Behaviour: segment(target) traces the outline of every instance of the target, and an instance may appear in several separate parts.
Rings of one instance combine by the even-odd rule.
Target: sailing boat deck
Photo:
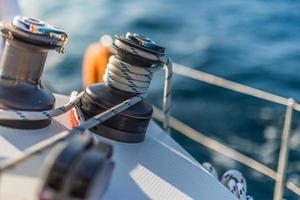
[[[127,144],[113,141],[100,137],[97,138],[112,144],[114,148],[114,152],[113,159],[116,165],[108,190],[103,199],[199,199],[222,200],[230,200],[235,198],[227,189],[212,176],[208,173],[181,147],[168,135],[151,120],[145,141],[137,144]],[[38,156],[13,169],[8,173],[1,175],[1,186],[0,199],[34,199],[38,190],[41,167],[41,163],[45,163],[45,158],[49,151],[45,151]],[[54,119],[50,127],[38,130],[19,130],[2,127],[0,127],[0,160],[13,156],[17,153],[21,153],[27,148],[40,141],[52,136],[56,133],[70,128],[68,113]],[[58,104],[57,106],[66,102],[68,98],[60,95],[56,95]]]

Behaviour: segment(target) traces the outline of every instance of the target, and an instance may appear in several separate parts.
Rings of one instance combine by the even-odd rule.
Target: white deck
[[[164,132],[152,121],[149,127],[145,141],[138,144],[127,144],[113,141],[99,137],[101,139],[113,144],[114,150],[113,159],[116,165],[113,174],[108,190],[103,199],[107,200],[128,199],[134,200],[151,199],[187,199],[220,200],[232,200],[236,199],[231,193],[209,174],[184,150],[170,137]],[[36,192],[37,194],[42,165],[49,150],[29,161],[1,176],[0,191],[0,200],[22,200],[26,199],[35,200]],[[19,130],[2,127],[0,127],[0,160],[8,158],[20,153],[32,145],[70,127],[68,117],[68,113],[55,119],[49,127],[37,130]],[[68,100],[64,97],[59,95],[57,97],[59,106]]]

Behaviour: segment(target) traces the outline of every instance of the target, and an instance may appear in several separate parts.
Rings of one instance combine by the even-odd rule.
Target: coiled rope
[[[161,65],[154,64],[150,67],[140,67],[132,65],[120,60],[116,54],[110,57],[103,79],[106,85],[114,87],[126,92],[133,93],[142,94],[144,97],[151,83],[152,78],[154,73],[164,67]],[[170,59],[164,54],[153,54],[144,50],[133,47],[125,43],[120,40],[116,39],[114,44],[119,48],[137,56],[145,59],[150,60],[154,63],[161,62],[165,67],[165,77],[164,90],[163,101],[164,123],[163,121],[164,129],[169,133],[170,131],[169,122],[169,118],[171,98],[171,89],[172,67],[172,63]]]
[[[233,195],[237,197],[238,200],[253,200],[253,197],[249,195],[247,195],[247,184],[246,180],[242,174],[242,173],[236,170],[229,170],[222,175],[219,180],[218,174],[214,166],[207,162],[204,162],[202,165],[204,169],[221,182]]]

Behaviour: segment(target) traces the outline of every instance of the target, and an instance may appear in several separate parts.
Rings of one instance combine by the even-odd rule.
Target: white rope
[[[84,93],[80,93],[74,99],[70,101],[66,104],[62,106],[51,110],[41,111],[32,111],[12,110],[6,110],[0,109],[0,120],[34,120],[43,120],[58,116],[67,112],[71,109],[76,105],[77,105],[79,101],[83,94]]]
[[[170,127],[173,128],[182,134],[186,136],[192,140],[209,148],[232,159],[237,161],[267,176],[276,181],[279,181],[277,172],[253,159],[227,146],[199,132],[182,122],[175,118],[170,115]],[[286,186],[289,190],[293,192],[300,197],[300,188],[294,182],[287,181]],[[162,111],[156,107],[154,107],[154,113],[153,118],[158,120],[162,122],[164,116]]]
[[[74,113],[74,116],[79,123],[80,124],[84,122],[85,121],[84,116],[79,106],[76,104],[72,109]],[[74,101],[77,97],[78,96],[78,92],[76,91],[72,91],[74,92],[71,92],[70,98],[70,102]]]
[[[124,62],[120,60],[114,55],[110,57],[109,62],[106,69],[105,74],[103,78],[106,85],[108,85],[123,91],[133,93],[146,93],[151,83],[152,77],[154,72],[161,68],[161,66],[157,66],[149,68],[136,67]]]
[[[80,124],[84,123],[85,119],[83,114],[79,106],[80,105],[76,105],[72,108],[73,114],[75,116],[71,116],[76,118],[74,119]],[[77,97],[78,93],[77,91],[73,91],[70,96],[70,101],[72,101]],[[91,134],[95,143],[97,144],[98,142],[98,140],[95,134],[91,132]],[[73,124],[72,125],[73,127]]]
[[[203,164],[202,162],[202,167],[214,177],[217,179],[219,178],[217,177],[219,177],[217,172],[215,168],[212,164],[208,162],[204,162]]]
[[[240,200],[246,200],[247,188],[247,184],[245,179],[241,173],[242,172],[240,172],[236,170],[229,170],[222,175],[220,179],[220,182],[226,187]]]
[[[164,114],[163,127],[166,131],[166,132],[170,134],[170,130],[171,131],[169,123],[170,119],[170,115],[171,97],[171,81],[173,73],[172,64],[171,60],[169,59],[168,59],[165,70],[165,81],[164,85],[163,104],[163,110]]]
[[[82,133],[87,130],[101,123],[115,115],[121,112],[143,100],[145,98],[141,95],[137,95],[132,98],[122,102],[111,108],[83,122],[78,126],[68,131],[65,131],[58,133],[52,137],[36,144],[25,150],[21,155],[19,154],[15,157],[0,162],[0,173],[15,166],[17,164],[25,160],[26,160],[47,148],[51,147],[61,141],[73,135]]]
[[[165,55],[158,56],[154,54],[149,53],[141,49],[135,48],[126,44],[120,40],[116,39],[115,43],[114,43],[117,47],[137,56],[143,58],[153,61],[153,65],[150,67],[141,67],[135,66],[120,60],[116,55],[112,55],[109,60],[105,73],[104,77],[103,77],[105,84],[126,92],[135,93],[139,94],[146,93],[151,83],[152,77],[153,77],[153,73],[161,69],[163,65],[155,65],[156,62],[166,63],[167,59]]]
[[[204,162],[202,165],[204,169],[208,172],[214,177],[218,180],[235,196],[240,200],[253,200],[252,196],[248,195],[247,194],[247,184],[246,180],[240,171],[236,170],[229,170],[223,174],[219,180],[218,174],[214,166],[211,164],[207,162]]]
[[[163,102],[164,120],[163,122],[164,128],[168,133],[170,132],[169,121],[170,110],[171,100],[171,89],[172,67],[172,63],[170,59],[164,54],[153,54],[141,49],[135,48],[125,43],[120,40],[116,39],[114,43],[117,47],[130,53],[142,58],[150,60],[154,63],[151,67],[141,67],[135,66],[120,60],[116,55],[111,56],[104,75],[103,79],[106,85],[111,86],[120,90],[131,93],[141,94],[145,94],[150,86],[153,75],[153,73],[161,69],[163,64],[165,67],[165,78],[164,89]],[[162,63],[162,65],[155,64],[158,62]]]

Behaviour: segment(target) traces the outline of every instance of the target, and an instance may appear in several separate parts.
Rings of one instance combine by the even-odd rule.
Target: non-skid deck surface
[[[113,144],[114,150],[113,159],[116,165],[113,174],[108,190],[102,199],[109,200],[128,199],[132,200],[153,199],[181,199],[226,200],[236,199],[235,197],[216,180],[210,175],[187,153],[170,137],[164,132],[153,122],[151,122],[144,142],[137,144],[127,144],[113,141],[99,137],[97,138]],[[0,179],[0,200],[35,200],[39,187],[39,179],[46,156],[49,151],[45,151],[37,157],[2,175]],[[37,130],[19,130],[0,127],[0,160],[4,160],[17,154],[21,154],[25,149],[36,143],[54,135],[56,133],[70,128],[69,115],[65,114],[55,119],[49,127]],[[58,95],[57,98],[58,105],[65,103],[68,98]]]

